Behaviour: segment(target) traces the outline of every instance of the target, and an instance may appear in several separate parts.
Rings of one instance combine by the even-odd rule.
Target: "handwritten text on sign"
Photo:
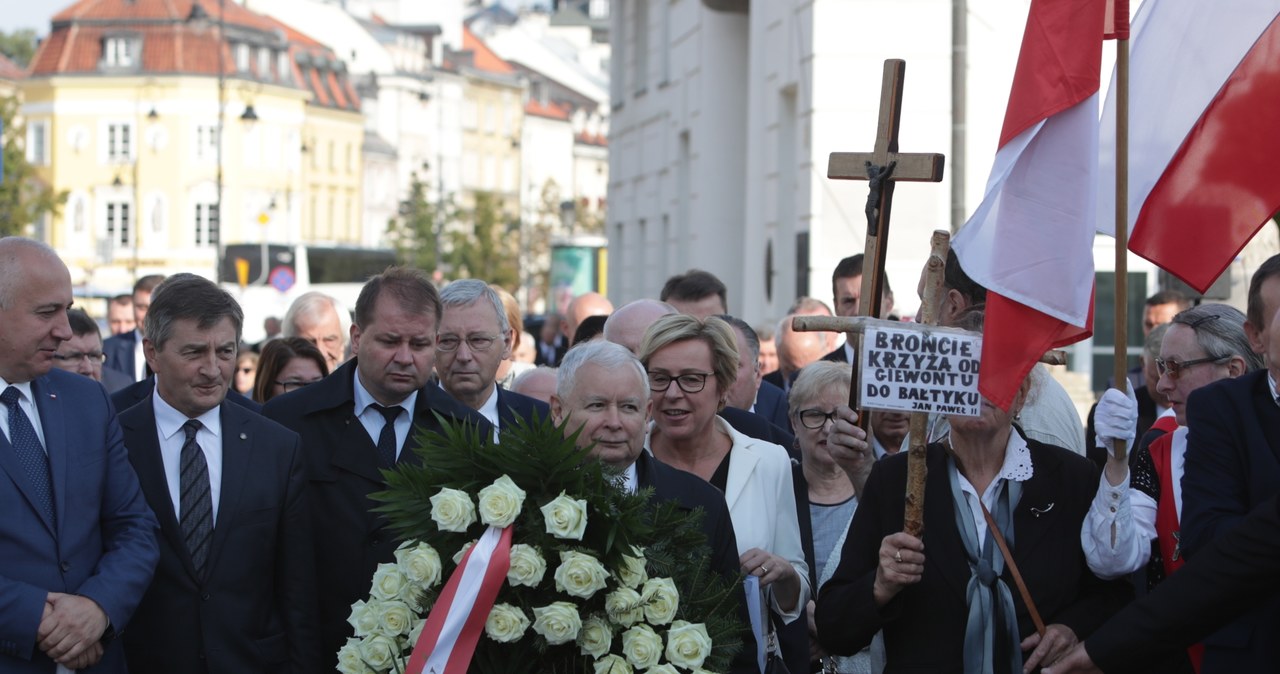
[[[981,336],[953,332],[875,327],[869,327],[863,334],[861,361],[861,404],[863,408],[939,413],[975,416],[980,413],[980,395],[978,391],[979,356],[981,352]]]

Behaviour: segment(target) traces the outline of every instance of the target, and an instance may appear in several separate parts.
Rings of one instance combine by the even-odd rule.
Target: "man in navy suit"
[[[754,330],[744,320],[723,313],[719,318],[723,319],[733,327],[736,337],[736,343],[739,354],[739,364],[737,378],[729,392],[728,405],[754,413],[789,433],[794,433],[789,417],[786,395],[777,386],[763,381],[759,363],[759,340]]]
[[[53,250],[33,240],[11,237],[0,241],[0,402],[0,531],[0,672],[61,673],[97,665],[97,672],[126,672],[123,650],[113,638],[127,626],[151,578],[157,561],[156,522],[143,497],[104,389],[88,378],[51,367],[58,346],[73,335],[66,314],[73,300],[69,272]]]
[[[1280,492],[1280,405],[1277,401],[1276,381],[1280,381],[1280,325],[1275,321],[1280,309],[1280,254],[1265,261],[1253,275],[1249,291],[1245,330],[1255,350],[1265,354],[1268,368],[1211,384],[1194,391],[1186,402],[1188,434],[1182,489],[1181,550],[1192,561],[1212,541],[1235,527],[1249,511]],[[1223,672],[1268,671],[1280,657],[1280,642],[1273,637],[1280,631],[1280,600],[1273,599],[1204,640],[1203,674]]]
[[[436,343],[435,366],[441,388],[451,396],[482,415],[494,426],[495,432],[509,426],[519,417],[530,422],[535,416],[544,420],[550,412],[546,403],[496,386],[497,372],[503,360],[510,358],[511,330],[501,298],[484,282],[472,279],[452,281],[440,293],[443,311]]]
[[[424,271],[396,266],[369,280],[360,293],[350,334],[355,356],[323,380],[270,400],[262,413],[301,435],[309,492],[307,496],[315,543],[320,652],[330,672],[337,664],[337,653],[354,631],[347,622],[353,602],[367,598],[377,564],[392,561],[398,542],[383,517],[370,511],[379,504],[368,496],[387,487],[381,470],[393,468],[398,462],[421,462],[414,450],[418,445],[417,431],[442,429],[436,415],[476,424],[482,434],[492,432],[487,421],[428,382],[435,359],[435,341],[441,313],[439,294]]]
[[[855,317],[860,315],[860,300],[863,277],[864,254],[858,254],[841,259],[832,274],[832,286],[835,315],[843,317]],[[822,360],[847,363],[851,363],[855,360],[853,335],[849,334],[845,343],[824,356]],[[893,309],[893,294],[885,275],[882,296],[880,318],[888,317]]]
[[[318,672],[323,670],[316,629],[316,592],[310,520],[305,509],[305,478],[298,434],[226,400],[236,362],[244,314],[233,298],[212,282],[192,274],[176,274],[156,288],[145,328],[145,358],[157,377],[152,396],[118,415],[127,448],[147,499],[160,522],[160,561],[153,581],[137,611],[124,643],[131,673],[137,674],[179,672]]]
[[[153,291],[165,278],[161,275],[148,275],[137,280],[134,285],[132,295],[133,302],[132,306],[135,322],[135,329],[131,331],[109,337],[103,342],[103,350],[106,355],[105,368],[114,370],[126,376],[131,383],[145,379],[147,375],[142,343],[145,321],[149,308]]]

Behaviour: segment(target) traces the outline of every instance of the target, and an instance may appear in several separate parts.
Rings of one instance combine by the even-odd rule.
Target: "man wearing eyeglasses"
[[[435,367],[441,388],[451,396],[482,415],[493,425],[495,433],[511,424],[517,416],[531,422],[533,418],[546,419],[550,409],[546,403],[496,386],[497,372],[503,360],[509,357],[512,334],[500,297],[484,282],[472,279],[453,281],[440,292],[443,310],[436,347]]]
[[[387,488],[382,469],[394,469],[399,462],[421,462],[415,451],[421,430],[441,430],[437,416],[472,423],[489,433],[489,422],[428,382],[436,357],[435,343],[441,316],[440,295],[425,272],[407,267],[393,267],[367,281],[358,298],[350,337],[355,356],[321,381],[267,401],[263,414],[300,434],[310,481],[309,508],[316,538],[318,617],[322,657],[329,672],[337,666],[337,652],[354,633],[348,621],[352,603],[368,596],[370,580],[378,564],[392,561],[398,542],[383,516],[370,511],[375,504],[368,495]]]
[[[102,367],[106,357],[103,352],[102,341],[97,323],[81,309],[70,309],[68,313],[68,321],[72,331],[73,337],[60,345],[52,358],[54,367],[86,376],[102,383],[110,394],[127,387],[132,383],[127,377],[118,371]]]

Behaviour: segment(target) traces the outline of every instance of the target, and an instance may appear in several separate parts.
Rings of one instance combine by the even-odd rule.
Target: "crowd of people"
[[[1067,393],[1042,365],[1030,371],[1008,410],[983,400],[979,416],[931,415],[927,421],[924,534],[903,531],[909,415],[848,406],[854,335],[796,331],[790,319],[803,315],[859,315],[863,257],[846,257],[832,274],[832,304],[800,297],[777,324],[754,327],[728,313],[728,289],[716,276],[696,269],[670,278],[656,296],[616,307],[596,292],[580,295],[532,336],[512,295],[480,280],[459,280],[438,288],[424,271],[395,266],[367,281],[353,308],[321,293],[302,294],[257,345],[242,344],[243,312],[231,295],[196,275],[146,276],[108,304],[106,340],[95,320],[74,305],[69,272],[52,248],[13,236],[0,240],[0,467],[5,476],[0,524],[0,672],[334,672],[337,653],[351,635],[350,606],[367,596],[375,567],[393,559],[398,542],[369,497],[386,486],[383,470],[416,461],[417,431],[467,421],[495,442],[517,420],[551,419],[622,476],[620,487],[701,512],[712,568],[728,576],[753,576],[765,615],[750,626],[732,672],[760,672],[757,647],[791,672],[1256,672],[1275,667],[1280,621],[1280,392],[1280,255],[1261,265],[1250,282],[1247,312],[1165,291],[1147,299],[1142,363],[1120,387],[1108,389],[1083,421]],[[939,323],[981,333],[986,295],[951,254],[943,282]],[[886,285],[881,317],[893,319],[893,293]]]

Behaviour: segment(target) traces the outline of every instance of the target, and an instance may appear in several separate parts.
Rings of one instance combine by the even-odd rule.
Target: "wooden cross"
[[[944,154],[898,153],[898,136],[906,61],[888,58],[884,63],[878,125],[874,152],[868,153],[831,153],[829,157],[828,177],[832,179],[855,180],[869,180],[870,186],[866,209],[868,219],[860,300],[860,315],[880,318],[884,282],[884,261],[887,244],[894,183],[898,181],[940,182],[943,176]],[[858,384],[857,368],[854,366],[849,406],[855,407]],[[865,430],[865,421],[859,421]]]

